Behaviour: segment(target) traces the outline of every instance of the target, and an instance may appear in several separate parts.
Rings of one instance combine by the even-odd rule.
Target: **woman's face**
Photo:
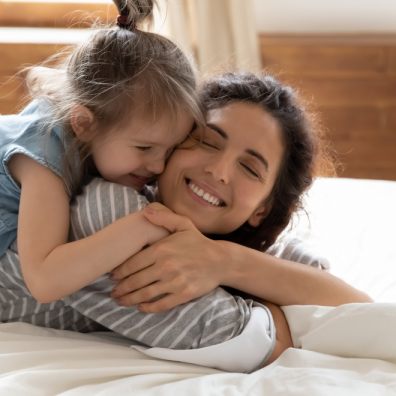
[[[159,179],[160,198],[165,205],[177,213],[189,217],[201,232],[206,233],[226,234],[232,232],[247,221],[253,226],[258,226],[270,208],[264,203],[271,192],[277,176],[284,152],[281,130],[277,120],[259,106],[242,102],[236,102],[220,108],[209,111],[207,115],[207,123],[204,130],[195,130],[187,141],[177,148],[171,157],[164,172]]]

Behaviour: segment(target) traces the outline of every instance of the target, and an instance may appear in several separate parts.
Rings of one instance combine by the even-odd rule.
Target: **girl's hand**
[[[159,312],[167,310],[210,292],[220,284],[224,259],[222,255],[226,251],[222,247],[221,241],[213,241],[207,238],[198,231],[189,219],[175,214],[164,206],[156,203],[148,206],[144,211],[145,217],[153,224],[163,226],[173,234],[148,247],[129,259],[113,271],[113,279],[119,282],[113,291],[112,296],[118,300],[119,304],[127,306],[137,305],[140,310],[146,312]]]

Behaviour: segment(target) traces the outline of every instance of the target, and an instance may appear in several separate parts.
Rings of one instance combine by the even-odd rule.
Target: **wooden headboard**
[[[343,167],[339,172],[339,176],[396,180],[396,35],[341,34],[333,35],[276,35],[262,34],[260,40],[263,67],[274,72],[283,80],[297,86],[307,100],[311,100],[322,119],[329,138],[337,152]]]

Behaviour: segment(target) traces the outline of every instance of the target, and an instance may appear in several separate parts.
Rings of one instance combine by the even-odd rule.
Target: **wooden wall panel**
[[[55,2],[43,1],[16,1],[18,2],[4,0],[0,2],[0,16],[1,26],[15,27],[19,26],[40,27],[89,27],[95,21],[100,20],[101,22],[112,23],[116,20],[117,12],[116,7],[111,3],[98,3],[59,1]]]
[[[66,47],[65,45],[61,45],[40,43],[12,43],[0,42],[0,60],[6,60],[0,62],[0,114],[8,114],[18,112],[26,102],[26,92],[23,77],[19,72],[26,67],[29,66],[42,63],[55,53]]]
[[[330,140],[339,153],[343,166],[339,176],[387,179],[396,180],[396,35],[365,36],[343,35],[330,36],[316,35],[287,36],[283,35],[260,35],[260,42],[264,67],[276,73],[284,80],[298,87],[307,99],[312,102],[321,115]],[[62,45],[30,43],[28,36],[25,43],[0,42],[0,113],[4,114],[18,111],[24,102],[25,88],[18,79],[9,79],[24,65],[39,63],[61,48]]]
[[[57,29],[68,27],[76,28],[89,27],[94,23],[103,24],[115,23],[118,11],[112,2],[105,3],[101,1],[95,2],[75,2],[67,0],[54,2],[42,1],[5,0],[0,2],[0,114],[12,113],[18,111],[25,102],[25,92],[23,82],[15,75],[24,67],[41,63],[49,57],[71,43],[75,42],[77,29]],[[24,36],[21,41],[19,37],[23,30]],[[44,28],[56,28],[48,30]]]
[[[338,175],[346,177],[372,178],[396,180],[396,35],[313,35],[261,35],[260,39],[262,58],[264,68],[276,73],[281,79],[294,85],[320,114],[328,137],[337,152],[343,167]]]

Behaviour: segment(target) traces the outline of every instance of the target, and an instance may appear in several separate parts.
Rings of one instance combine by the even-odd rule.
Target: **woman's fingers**
[[[152,250],[148,248],[141,251],[127,260],[123,263],[114,269],[111,274],[111,278],[116,281],[119,281],[146,268],[150,267],[154,262],[152,258],[153,254]]]
[[[152,266],[150,267],[146,267],[144,271],[137,272],[123,279],[116,285],[111,294],[112,298],[119,298],[130,293],[134,293],[134,292],[158,281],[159,279],[157,270]],[[145,296],[145,299],[133,303],[135,304],[144,301],[148,301]],[[156,297],[151,295],[150,295],[149,298]],[[139,294],[142,295],[142,293]]]
[[[121,304],[126,306],[142,304],[140,308],[151,312],[159,312],[163,311],[201,296],[212,290],[219,285],[224,271],[223,264],[223,256],[218,254],[219,249],[215,241],[208,239],[192,226],[191,229],[175,233],[145,249],[128,260],[114,271],[114,279],[120,280],[114,291],[113,295]],[[179,217],[183,223],[183,217]]]
[[[166,294],[162,290],[163,288],[160,282],[155,283],[140,289],[136,290],[135,292],[129,293],[118,298],[115,298],[119,305],[126,306],[130,306],[137,305],[143,303],[147,303],[151,301],[156,300],[160,298]]]
[[[152,284],[127,295],[117,298],[117,302],[121,305],[126,306],[138,305],[138,309],[143,312],[152,313],[162,312],[173,308],[178,305],[188,302],[197,297],[194,293],[194,289],[190,287],[184,287],[176,281],[164,282],[160,281]]]

